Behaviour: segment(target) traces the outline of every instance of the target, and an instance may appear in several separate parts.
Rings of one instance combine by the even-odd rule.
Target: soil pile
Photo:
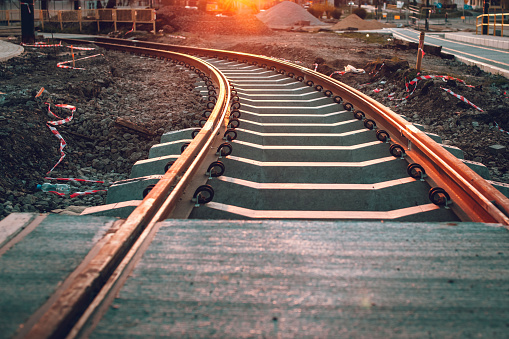
[[[395,25],[381,23],[377,21],[373,20],[364,20],[355,14],[351,14],[344,19],[340,21],[331,28],[333,30],[369,30],[380,29],[388,27],[395,27]]]
[[[166,33],[181,32],[186,32],[202,34],[244,35],[268,35],[273,32],[263,23],[252,14],[246,14],[230,16],[216,16],[215,14],[207,13],[194,9],[189,9],[167,6],[158,10],[157,15],[158,20],[157,29]]]
[[[105,192],[71,198],[35,190],[36,184],[55,181],[45,179],[47,173],[60,159],[59,141],[48,128],[47,121],[61,120],[48,113],[46,102],[51,103],[51,111],[63,119],[70,116],[71,110],[64,108],[57,108],[56,104],[71,105],[77,107],[72,120],[55,127],[67,144],[63,150],[67,157],[47,176],[62,178],[78,178],[111,182],[127,178],[135,161],[147,158],[150,147],[158,143],[163,132],[195,126],[205,105],[195,87],[195,80],[190,78],[188,73],[165,61],[155,59],[127,56],[120,53],[100,50],[101,56],[77,62],[76,66],[86,70],[61,69],[56,67],[57,62],[73,59],[67,50],[59,47],[55,52],[52,48],[34,50],[27,47],[24,54],[0,64],[1,91],[0,101],[0,219],[13,212],[46,212],[64,208],[70,205],[89,206],[102,205],[106,196]],[[105,189],[108,185],[96,183],[65,182],[71,185],[71,193]],[[149,135],[124,127],[116,123],[119,117],[147,130]],[[41,97],[34,98],[41,87],[46,87]]]
[[[302,25],[303,22],[310,22],[306,25],[317,26],[322,26],[326,25],[321,21],[309,13],[309,12],[299,5],[293,2],[288,1],[284,1],[264,12],[263,11],[255,16],[269,27],[282,27],[287,26]]]

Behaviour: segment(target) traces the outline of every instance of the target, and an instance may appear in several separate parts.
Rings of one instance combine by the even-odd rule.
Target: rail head
[[[391,133],[391,138],[401,145],[412,161],[417,162],[429,170],[429,179],[433,185],[439,185],[447,191],[453,198],[454,203],[453,207],[463,219],[479,222],[509,224],[509,200],[500,192],[461,161],[442,147],[412,124],[385,106],[357,90],[330,77],[302,66],[286,61],[273,58],[248,54],[217,50],[208,50],[199,48],[182,46],[171,47],[186,53],[211,56],[261,66],[285,75],[293,72],[292,76],[317,89],[324,91],[328,90],[340,96],[371,118],[377,120],[377,124]]]
[[[388,131],[395,142],[402,146],[413,162],[418,162],[429,171],[429,180],[444,187],[453,198],[455,203],[453,208],[458,208],[464,211],[465,220],[484,222],[495,222],[509,225],[509,200],[489,183],[413,125],[388,108],[355,89],[332,78],[299,65],[274,58],[243,53],[194,47],[173,45],[132,40],[99,38],[97,42],[110,41],[120,44],[161,49],[192,55],[205,56],[225,59],[260,66],[283,74],[290,75],[307,84],[324,91],[328,90],[343,98],[357,109],[362,111],[369,117],[376,120],[377,125]]]

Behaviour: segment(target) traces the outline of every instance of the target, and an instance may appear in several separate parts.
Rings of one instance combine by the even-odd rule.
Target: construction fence
[[[82,23],[87,23],[96,22],[99,31],[101,22],[110,22],[114,24],[114,30],[117,31],[117,23],[132,23],[132,29],[136,32],[136,24],[152,24],[154,34],[156,29],[155,23],[156,19],[156,14],[155,9],[83,9],[79,10],[34,10],[34,21],[40,23],[43,30],[45,23],[59,23],[63,31],[63,23],[78,23],[82,32]],[[21,15],[20,10],[0,10],[0,22],[5,22],[10,26],[21,21]]]
[[[504,36],[504,25],[506,29],[505,35],[507,35],[509,26],[509,13],[499,13],[497,14],[485,14],[477,16],[476,21],[476,34],[483,34],[483,28],[486,28],[487,35]]]

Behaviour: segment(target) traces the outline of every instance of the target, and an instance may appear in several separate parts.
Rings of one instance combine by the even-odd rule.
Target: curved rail
[[[446,190],[454,201],[452,208],[461,219],[490,223],[496,222],[509,226],[509,218],[502,211],[509,211],[509,200],[473,171],[414,126],[381,104],[350,87],[324,75],[291,63],[270,58],[241,53],[114,39],[99,39],[96,44],[102,47],[163,58],[183,61],[187,67],[206,70],[209,78],[215,83],[219,90],[218,100],[207,122],[193,141],[164,175],[141,203],[84,267],[80,269],[75,278],[62,292],[50,307],[26,334],[31,337],[59,337],[67,334],[89,304],[116,269],[123,258],[138,241],[152,231],[158,221],[165,219],[171,214],[186,187],[193,178],[215,138],[224,127],[229,108],[231,93],[227,78],[215,68],[195,57],[185,54],[205,55],[259,65],[294,77],[319,91],[328,91],[343,98],[345,103],[360,111],[389,133],[392,141],[400,145],[410,159],[424,167],[433,186],[438,185]],[[87,41],[79,41],[83,43],[91,43]]]
[[[404,148],[406,154],[415,162],[424,167],[428,176],[427,180],[431,180],[431,184],[440,186],[448,192],[454,202],[451,207],[462,220],[509,225],[509,200],[500,192],[467,166],[421,131],[388,108],[353,88],[325,75],[292,63],[271,58],[244,53],[156,43],[130,40],[97,38],[95,43],[106,48],[104,43],[108,41],[123,45],[168,50],[194,55],[203,55],[262,66],[283,74],[293,73],[296,78],[301,77],[303,82],[308,83],[315,87],[320,86],[320,91],[329,91],[344,98],[346,102],[351,103],[355,109],[363,111],[367,117],[376,121],[377,126],[389,132],[391,139]]]
[[[230,86],[226,77],[213,66],[195,57],[174,52],[152,49],[113,45],[113,43],[103,47],[161,58],[183,61],[188,68],[192,66],[197,70],[204,69],[219,89],[217,102],[205,125],[191,143],[138,206],[88,264],[81,271],[78,276],[38,321],[28,333],[28,337],[44,338],[49,337],[60,337],[69,331],[69,324],[73,324],[83,306],[94,296],[94,291],[101,288],[142,232],[148,230],[157,222],[164,219],[175,207],[183,191],[189,183],[204,159],[210,145],[218,134],[219,129],[223,126],[228,112],[231,93]],[[206,77],[204,71],[201,77]]]

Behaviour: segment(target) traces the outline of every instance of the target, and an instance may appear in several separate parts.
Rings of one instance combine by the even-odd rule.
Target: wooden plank
[[[148,136],[154,136],[155,134],[147,129],[132,122],[127,120],[120,117],[117,117],[116,121],[115,122],[117,125],[125,127],[130,129]]]

